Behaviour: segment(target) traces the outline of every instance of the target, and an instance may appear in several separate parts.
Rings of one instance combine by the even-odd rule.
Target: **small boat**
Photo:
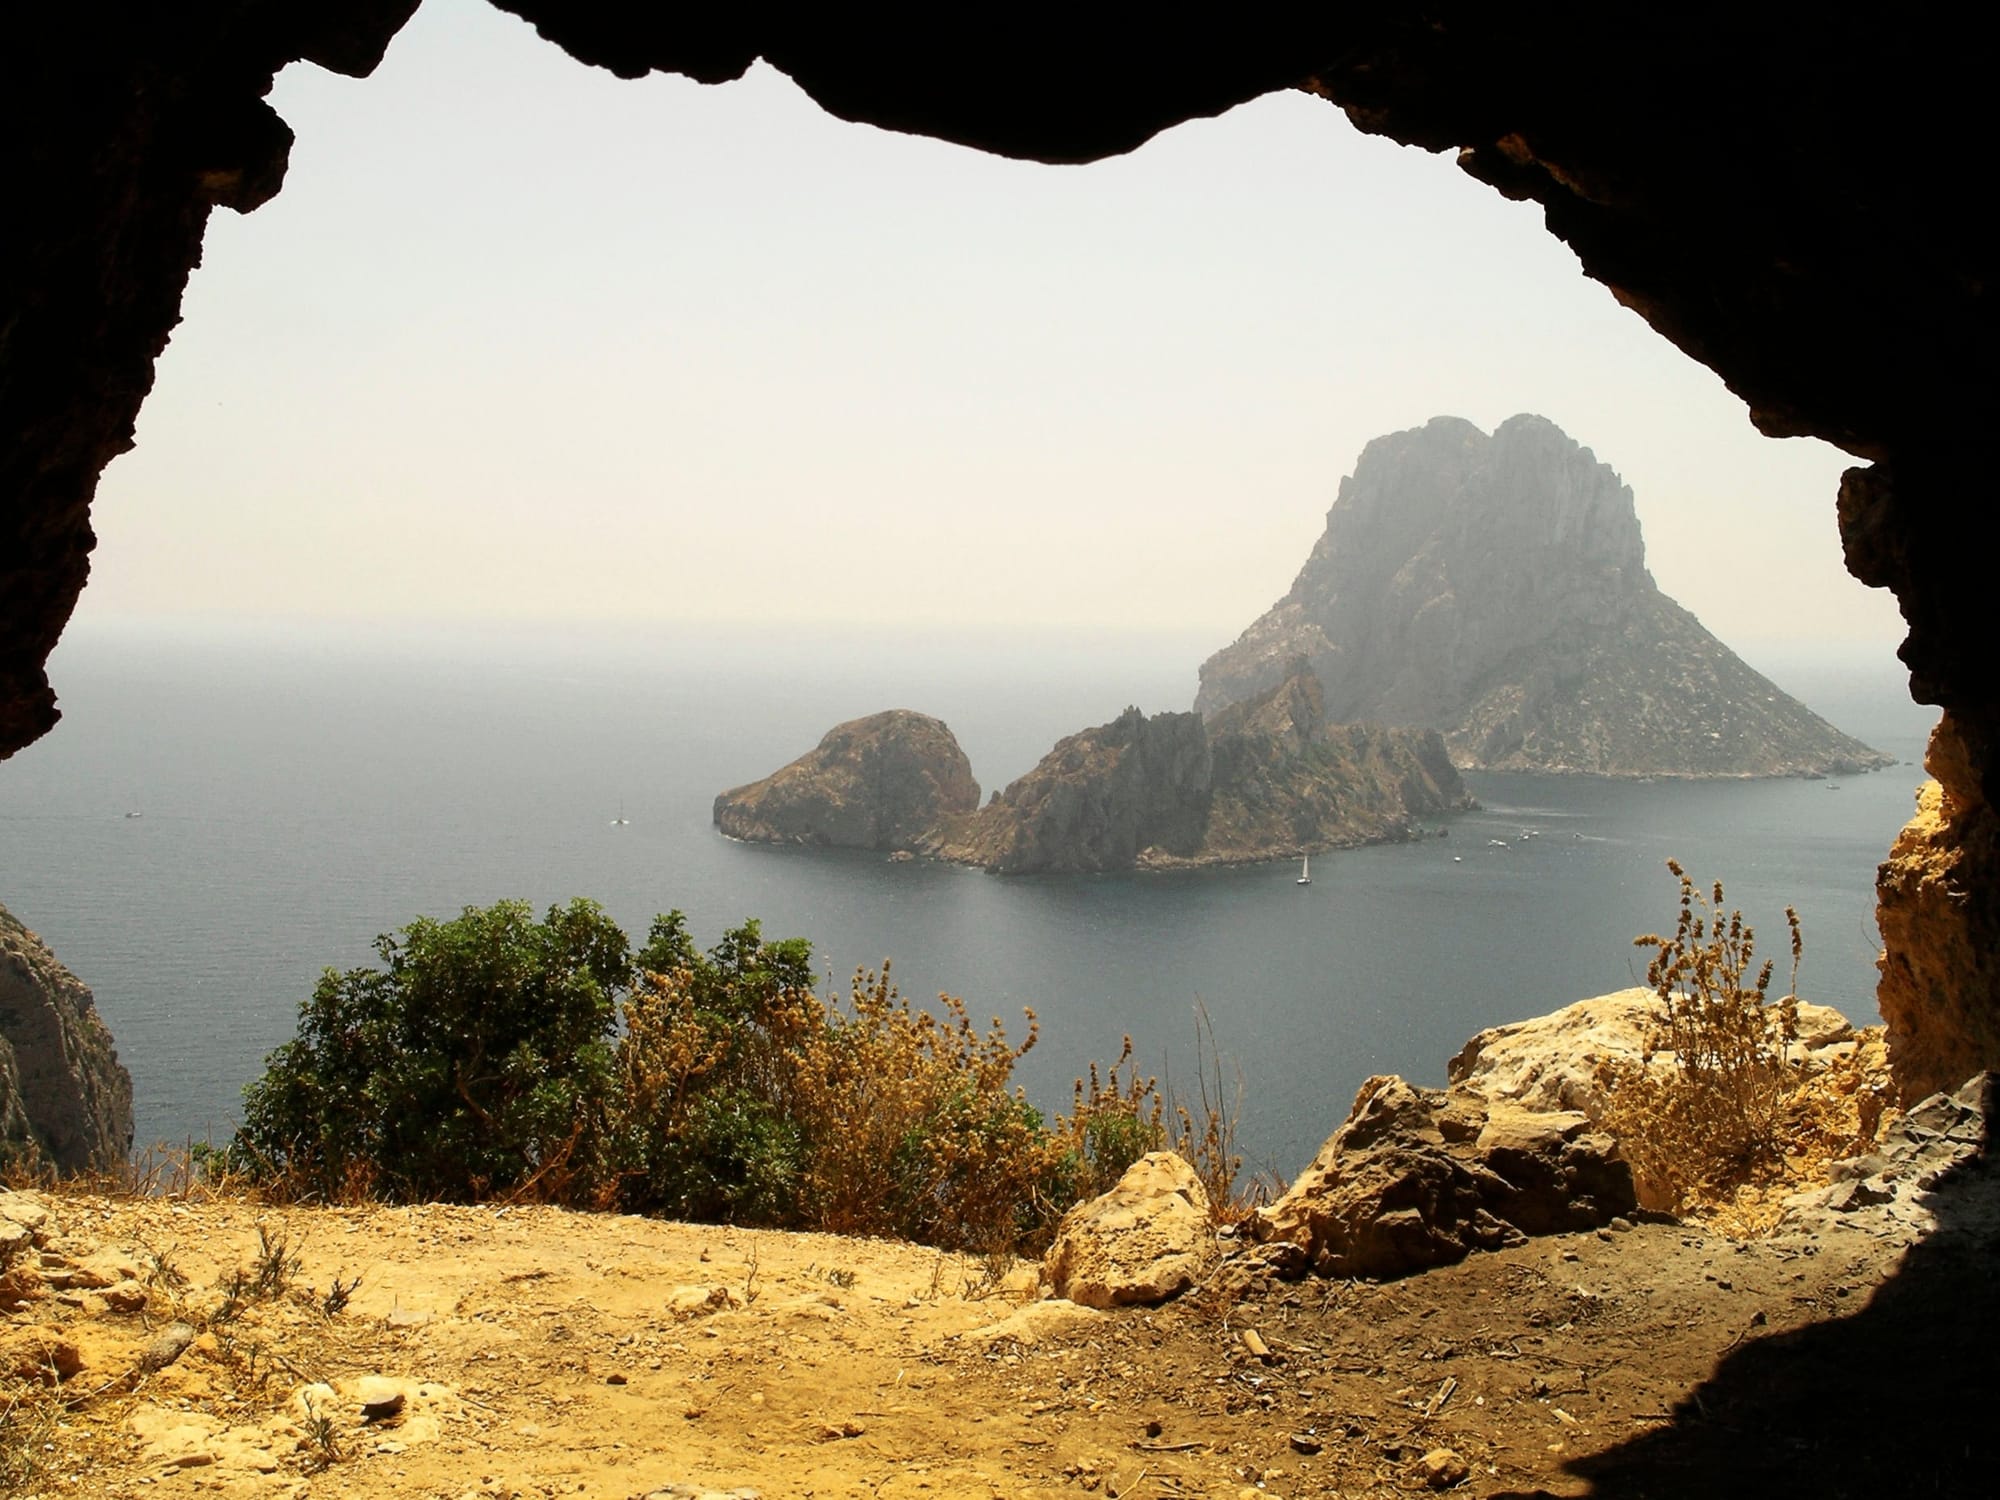
[[[143,812],[134,810],[136,811],[127,811],[124,815],[126,819],[138,819],[144,816]]]
[[[1488,846],[1496,848],[1510,848],[1511,846],[1506,840],[1494,838],[1488,840]]]
[[[1302,857],[1302,867],[1300,876],[1296,879],[1296,885],[1307,886],[1311,884],[1309,855]]]

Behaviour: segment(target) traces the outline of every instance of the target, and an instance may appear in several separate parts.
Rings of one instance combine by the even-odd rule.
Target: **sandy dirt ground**
[[[1889,1494],[1983,1492],[1991,1471],[1992,1242],[1944,1234],[1910,1252],[1840,1229],[1746,1242],[1682,1223],[1550,1238],[1393,1283],[1269,1280],[1237,1257],[1177,1304],[1100,1313],[1035,1298],[1035,1269],[881,1242],[691,1226],[535,1208],[290,1209],[61,1194],[46,1196],[32,1276],[10,1273],[0,1337],[14,1491],[49,1496],[469,1497],[1110,1496]],[[1862,1415],[1873,1430],[1908,1440],[1857,1444]]]

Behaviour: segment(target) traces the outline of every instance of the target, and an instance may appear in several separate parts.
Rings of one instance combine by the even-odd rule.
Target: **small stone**
[[[0,1266],[9,1263],[17,1255],[31,1248],[34,1242],[33,1234],[28,1227],[10,1219],[0,1218]]]
[[[137,1281],[125,1280],[105,1289],[102,1295],[106,1306],[113,1312],[130,1313],[141,1311],[147,1303],[147,1291]]]
[[[628,1382],[628,1378],[624,1373],[614,1372],[606,1375],[606,1384],[614,1386],[625,1386]]]
[[[1293,1450],[1303,1455],[1316,1455],[1323,1451],[1324,1443],[1311,1433],[1295,1432],[1289,1435],[1289,1443]]]
[[[1469,1477],[1469,1465],[1454,1449],[1440,1448],[1425,1453],[1416,1463],[1418,1473],[1428,1487],[1434,1490],[1445,1490],[1464,1482]]]
[[[168,1367],[181,1357],[197,1336],[194,1328],[186,1323],[174,1323],[161,1331],[147,1347],[140,1357],[140,1370],[154,1372]]]
[[[400,1384],[384,1377],[370,1376],[357,1381],[353,1390],[354,1398],[360,1403],[361,1419],[365,1422],[383,1421],[401,1414],[406,1403],[406,1393]]]

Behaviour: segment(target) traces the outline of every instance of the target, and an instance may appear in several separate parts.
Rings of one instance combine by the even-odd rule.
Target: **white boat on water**
[[[1311,885],[1310,866],[1310,859],[1308,855],[1302,857],[1302,866],[1301,873],[1295,883],[1301,886]]]

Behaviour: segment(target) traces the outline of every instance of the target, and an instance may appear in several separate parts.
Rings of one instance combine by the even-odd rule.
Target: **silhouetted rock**
[[[1107,870],[1256,862],[1417,835],[1418,820],[1471,805],[1436,733],[1327,723],[1321,689],[1304,668],[1206,725],[1197,713],[1164,713],[1148,717],[1133,707],[1111,723],[1062,739],[1038,765],[973,816],[950,821],[923,843],[924,852],[1004,873]]]
[[[948,728],[939,720],[906,710],[890,710],[836,726],[807,754],[760,781],[720,794],[714,803],[714,824],[728,836],[756,842],[805,844],[885,850],[903,849],[943,818],[976,810],[980,792],[966,757]]]
[[[1438,728],[1460,767],[1708,777],[1829,773],[1880,767],[1892,759],[1838,732],[1737,657],[1656,586],[1648,571],[1631,492],[1613,471],[1543,418],[1522,414],[1488,435],[1452,416],[1370,442],[1340,490],[1323,534],[1286,597],[1202,667],[1197,708],[1208,716],[1264,691],[1305,657],[1324,686],[1330,718]]]
[[[95,1011],[90,991],[54,957],[40,939],[0,906],[0,1157],[31,1165],[46,1164],[61,1172],[116,1169],[126,1161],[134,1135],[131,1078],[117,1058],[110,1033]]]

